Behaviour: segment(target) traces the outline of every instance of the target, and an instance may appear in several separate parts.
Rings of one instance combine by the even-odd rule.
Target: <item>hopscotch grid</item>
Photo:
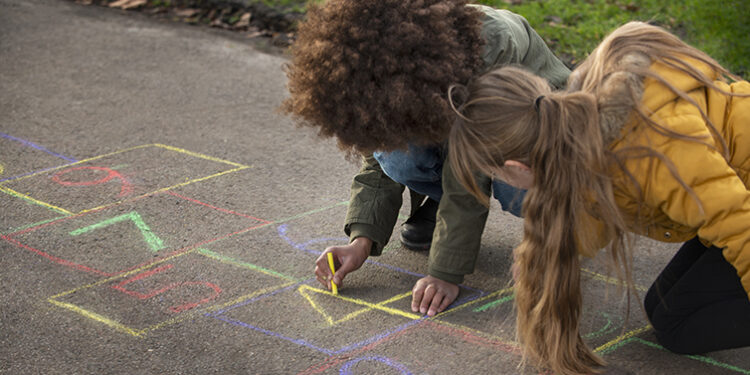
[[[99,209],[64,217],[44,223],[35,227],[28,228],[6,235],[0,237],[20,247],[38,254],[56,263],[81,270],[105,276],[114,276],[135,269],[147,266],[159,262],[162,258],[148,261],[126,269],[113,272],[107,272],[90,267],[77,264],[77,263],[60,258],[43,251],[24,244],[19,241],[14,239],[13,237],[29,233],[60,222],[77,218],[86,215],[101,211],[109,207],[104,207]],[[173,251],[162,257],[168,257],[189,251],[201,246],[221,240],[252,230],[272,224],[272,223],[266,220],[256,218],[245,215],[233,213],[238,216],[255,220],[261,223],[251,226],[223,236],[189,245]],[[214,207],[197,200],[188,198],[188,202],[209,207]],[[127,203],[132,203],[141,199],[146,198],[146,195],[130,199]],[[182,199],[187,198],[178,194],[173,196]],[[232,213],[231,211],[218,209],[219,211]]]
[[[154,147],[161,148],[204,159],[234,166],[235,168],[200,178],[194,179],[146,193],[134,198],[130,198],[110,203],[96,207],[79,211],[78,214],[92,211],[96,211],[118,205],[127,202],[174,189],[198,182],[250,168],[252,167],[241,164],[193,152],[179,148],[160,144],[148,144],[146,145],[140,145],[85,159],[72,163],[36,172],[13,180],[14,182],[52,171],[85,163],[111,156],[149,147]],[[37,199],[4,186],[5,181],[0,182],[0,190],[17,197],[56,211],[73,215],[74,213],[68,210]]]
[[[288,282],[277,285],[257,290],[245,295],[238,297],[226,302],[210,305],[152,325],[142,329],[136,329],[128,326],[117,321],[74,304],[60,301],[58,299],[71,294],[87,289],[99,286],[135,274],[139,273],[160,264],[188,254],[193,254],[200,255],[211,260],[212,258],[201,254],[200,249],[193,249],[193,250],[174,255],[137,269],[70,290],[55,295],[48,298],[47,301],[60,307],[73,311],[93,320],[103,323],[120,331],[134,336],[139,337],[151,331],[192,318],[200,314],[208,315],[211,312],[224,309],[229,306],[236,305],[261,295],[265,295],[278,289],[288,288],[296,282],[284,280]],[[267,274],[278,278],[285,279],[276,275]]]
[[[409,317],[410,321],[396,329],[379,334],[356,343],[345,346],[337,350],[321,348],[302,339],[291,338],[277,332],[255,326],[246,322],[240,320],[229,318],[225,314],[230,311],[256,302],[263,299],[271,297],[285,291],[288,291],[294,288],[305,287],[305,289],[312,290],[318,293],[325,294],[350,302],[367,306],[369,307],[353,313],[352,314],[375,310],[379,310],[388,314],[405,317],[403,312],[399,310],[399,314],[394,314],[393,309],[383,306],[378,305],[390,303],[405,296],[401,295],[390,298],[377,304],[373,304],[368,302],[332,294],[328,291],[315,289],[305,283],[316,281],[313,279],[309,279],[302,283],[298,283],[284,288],[275,290],[265,295],[261,295],[238,304],[231,306],[225,308],[212,314],[205,314],[223,322],[251,329],[265,334],[274,337],[302,345],[325,353],[329,355],[333,355],[349,351],[368,344],[383,338],[417,323],[424,321],[427,317],[421,317],[415,314]]]
[[[109,278],[50,297],[49,302],[63,308],[74,311],[82,315],[107,324],[120,331],[139,337],[149,331],[190,318],[201,313],[232,324],[246,325],[259,331],[263,330],[238,321],[232,322],[222,317],[223,313],[237,307],[251,303],[271,289],[279,290],[294,287],[291,282],[270,288],[266,288],[237,298],[229,302],[194,311],[183,316],[158,323],[141,330],[135,330],[103,316],[56,299],[79,290],[96,286],[132,274],[182,255],[193,253],[200,246],[268,225],[281,223],[349,203],[347,201],[273,222],[218,208],[174,193],[169,190],[196,182],[245,169],[251,167],[161,144],[151,144],[138,146],[78,161],[71,159],[72,163],[0,180],[0,191],[70,216],[51,219],[25,227],[19,228],[12,233],[0,237],[19,246],[34,250],[11,238],[65,220],[164,192],[221,211],[260,221],[262,224],[241,230],[228,235],[183,248],[161,259],[136,266],[141,268],[122,271]],[[76,214],[62,208],[45,203],[1,185],[6,182],[15,181],[55,170],[150,146],[159,147],[193,156],[236,166],[236,168],[201,178],[188,181],[136,197],[82,211]],[[430,326],[440,326],[459,332],[464,335],[472,335],[483,340],[492,340],[502,345],[517,347],[487,333],[467,327],[439,320],[438,318],[484,300],[506,293],[513,288],[506,288],[471,300],[444,312],[430,319],[412,314],[398,314],[415,320],[381,337],[377,336],[334,352],[320,348],[316,349],[331,355],[342,353],[362,347],[362,350],[395,338],[394,333],[404,333],[415,324],[424,322]],[[651,329],[650,325],[625,333],[594,350],[602,354],[609,354],[628,343],[635,342],[664,350],[661,346],[634,336]],[[686,356],[690,358],[749,375],[750,371],[701,356]],[[379,306],[412,294],[409,292],[376,304],[361,301],[369,310],[376,309],[390,313]],[[622,284],[619,280],[584,269],[581,270],[597,279],[616,285]],[[329,294],[330,292],[303,285],[318,293]],[[358,300],[339,296],[339,298],[358,304]],[[646,288],[636,285],[635,289],[645,292]],[[285,339],[294,342],[292,338]],[[379,266],[386,265],[375,263]]]
[[[349,315],[358,315],[367,311],[378,310],[385,312],[392,315],[401,316],[412,320],[407,325],[407,326],[416,322],[420,322],[430,318],[388,307],[383,305],[391,303],[395,301],[411,295],[411,291],[396,296],[375,304],[358,299],[351,298],[338,295],[333,295],[330,291],[314,288],[307,285],[301,285],[307,290],[322,294],[326,294],[350,302],[366,306],[366,308],[354,312]],[[443,314],[449,311],[453,311],[464,304],[471,302],[479,298],[485,299],[487,293],[480,290],[462,285],[459,286],[465,289],[479,294],[461,299],[453,303]],[[309,241],[303,244],[298,244],[294,242],[286,236],[286,228],[283,226],[279,228],[279,235],[291,246],[300,251],[313,253],[317,256],[320,252],[305,248],[305,245],[315,241]],[[313,210],[284,219],[273,222],[270,224],[278,224],[337,207],[347,203],[348,202],[340,202],[329,206]],[[368,260],[367,262],[376,266],[419,277],[425,277],[423,275],[405,270],[401,268],[378,262]],[[253,329],[260,332],[284,339],[285,336],[274,332],[256,327],[244,322],[237,325]],[[262,296],[251,300],[249,300],[240,305],[232,306],[212,315],[218,319],[220,315],[234,309],[257,301],[266,296]],[[336,353],[350,351],[373,341],[372,337],[361,342],[350,345],[335,352]],[[226,318],[221,320],[231,324],[239,322],[233,319]],[[398,331],[391,331],[384,336],[386,336]]]

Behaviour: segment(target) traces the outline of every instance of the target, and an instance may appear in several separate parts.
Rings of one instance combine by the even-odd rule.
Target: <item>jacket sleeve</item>
[[[649,168],[644,188],[646,204],[651,207],[657,207],[675,222],[697,229],[698,237],[724,250],[723,254],[727,261],[735,267],[745,290],[750,292],[750,193],[742,180],[717,150],[696,142],[681,140],[664,140],[662,136],[652,136],[656,146],[673,164],[680,177],[691,189],[694,195],[680,185],[663,161],[651,159],[654,163],[653,168]],[[678,128],[675,122],[680,121],[679,128],[683,134],[710,136],[703,120],[699,115],[669,117],[664,123],[669,128]]]
[[[525,18],[512,12],[480,5],[471,5],[476,7],[483,13],[482,24],[482,36],[486,43],[482,57],[487,71],[492,69],[510,64],[521,65],[532,72],[546,79],[556,88],[564,88],[571,71],[553,54],[544,41],[530,25]]]
[[[358,174],[354,177],[351,188],[351,194],[345,224],[345,233],[349,236],[351,241],[358,237],[367,237],[373,241],[373,246],[370,255],[380,255],[383,248],[389,240],[396,222],[401,205],[404,186],[390,179],[383,171],[372,155],[363,156],[362,166]]]
[[[480,202],[459,183],[452,171],[447,157],[443,164],[442,180],[443,194],[439,204],[436,221],[436,225],[429,257],[429,274],[439,279],[457,284],[461,283],[465,275],[473,272],[480,247],[481,238],[488,215],[489,208]],[[486,176],[477,176],[477,183],[488,196],[491,190],[491,180]]]

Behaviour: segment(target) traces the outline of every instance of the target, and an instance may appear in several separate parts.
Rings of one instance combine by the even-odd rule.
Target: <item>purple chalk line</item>
[[[54,156],[61,158],[70,162],[77,162],[78,160],[64,156],[60,154],[51,151],[42,146],[36,144],[32,142],[28,141],[0,132],[0,137],[1,137],[21,143],[26,146],[42,151]]]
[[[384,339],[389,336],[404,330],[412,326],[422,322],[429,317],[425,316],[419,319],[412,320],[392,330],[386,331],[382,333],[362,341],[342,348],[332,353],[334,354],[338,354],[347,352],[367,345]]]
[[[322,352],[330,356],[334,353],[327,349],[318,347],[309,343],[304,340],[291,338],[277,333],[239,321],[235,320],[222,316],[212,316],[215,318],[224,322],[252,329],[265,334],[285,340],[289,341],[293,343],[307,347],[312,349],[318,351]]]
[[[302,282],[264,294],[250,299],[242,302],[214,312],[207,313],[204,315],[216,317],[223,314],[228,311],[241,307],[254,302],[258,300],[266,298],[290,289],[297,288],[299,285],[315,280],[312,278]]]

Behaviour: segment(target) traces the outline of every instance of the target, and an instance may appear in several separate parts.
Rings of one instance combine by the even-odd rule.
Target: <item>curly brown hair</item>
[[[336,138],[341,149],[348,152],[368,153],[406,148],[407,143],[423,144],[444,142],[454,116],[447,100],[447,89],[451,84],[468,82],[482,68],[481,12],[467,5],[467,0],[328,0],[321,6],[310,6],[306,20],[299,25],[298,38],[292,48],[293,59],[286,67],[290,97],[283,102],[281,110],[291,115],[301,125],[319,127],[319,136]]]

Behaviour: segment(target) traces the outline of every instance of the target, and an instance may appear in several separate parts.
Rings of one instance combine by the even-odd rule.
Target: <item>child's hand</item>
[[[332,274],[327,259],[327,253],[332,253],[335,267],[335,274],[332,281],[340,288],[343,280],[347,274],[360,268],[368,257],[372,246],[372,241],[364,237],[358,237],[348,245],[328,247],[319,257],[316,261],[315,274],[318,281],[326,288],[330,290],[331,288],[330,282],[332,278]]]
[[[458,285],[438,279],[432,276],[427,276],[418,280],[413,288],[412,305],[412,311],[433,316],[443,311],[457,298],[459,291]]]

